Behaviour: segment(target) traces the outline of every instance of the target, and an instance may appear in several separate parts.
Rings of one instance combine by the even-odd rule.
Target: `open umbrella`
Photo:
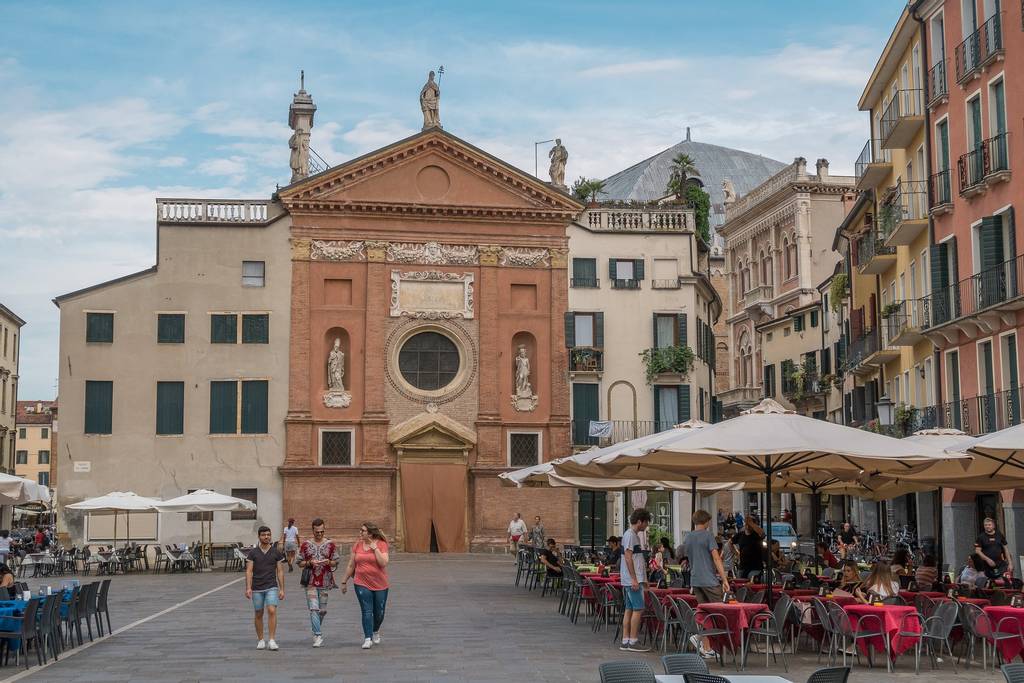
[[[795,414],[769,398],[733,419],[712,425],[645,453],[628,453],[594,459],[592,472],[618,477],[666,479],[694,476],[720,481],[740,481],[754,477],[763,478],[766,496],[767,543],[771,544],[771,500],[772,486],[778,473],[809,467],[849,476],[862,472],[895,473],[914,471],[940,457],[933,449],[886,436]],[[771,576],[771,558],[768,554],[768,575]],[[555,465],[556,473],[563,474],[561,466]]]
[[[156,507],[162,512],[176,512],[180,513],[199,512],[238,511],[255,511],[258,507],[250,501],[222,494],[206,489],[199,489],[191,493],[161,502]],[[212,515],[208,521],[209,527],[209,534],[205,538],[201,536],[201,545],[205,547],[204,543],[208,540],[211,547],[211,563],[212,561]]]
[[[903,475],[898,481],[914,484],[922,483],[971,491],[984,491],[1024,487],[1024,427],[1019,425],[980,437],[971,437],[958,430],[923,430],[904,440],[938,445],[947,456],[962,456],[939,461],[926,468]]]
[[[46,503],[50,501],[50,496],[48,488],[26,478],[0,473],[0,504],[15,505],[31,502],[39,502]]]
[[[115,517],[114,522],[114,544],[116,548],[117,534],[117,514],[122,511],[126,513],[127,534],[130,540],[130,511],[147,511],[156,509],[156,505],[160,503],[159,499],[150,498],[137,495],[133,492],[112,492],[105,495],[64,506],[68,509],[80,510],[90,512],[113,512]]]

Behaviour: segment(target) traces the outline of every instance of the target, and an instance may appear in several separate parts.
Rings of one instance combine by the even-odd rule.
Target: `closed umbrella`
[[[250,501],[222,494],[206,489],[199,489],[191,493],[161,502],[156,508],[162,512],[176,512],[180,513],[201,512],[236,511],[255,511],[258,507]],[[212,514],[208,521],[209,533],[205,538],[201,537],[201,545],[205,547],[204,542],[207,538],[212,549]]]
[[[90,512],[114,512],[114,544],[116,548],[117,534],[117,514],[122,511],[126,513],[127,536],[130,540],[130,511],[145,511],[154,510],[161,501],[157,499],[140,496],[132,492],[112,492],[105,495],[64,506],[68,509],[80,510]]]

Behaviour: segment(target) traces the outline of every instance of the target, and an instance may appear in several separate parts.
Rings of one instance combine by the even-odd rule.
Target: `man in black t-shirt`
[[[277,619],[277,608],[279,601],[284,599],[284,578],[283,563],[287,558],[276,544],[271,543],[272,533],[269,527],[261,526],[258,531],[259,542],[247,553],[246,572],[246,597],[252,600],[255,613],[255,627],[258,638],[257,649],[279,650],[275,638]],[[265,641],[263,635],[263,615],[265,609],[268,614],[269,639]]]
[[[558,553],[556,541],[552,538],[546,540],[546,548],[540,552],[540,557],[541,563],[545,566],[547,575],[558,577],[562,576],[561,560]]]
[[[845,559],[848,551],[856,548],[859,544],[859,536],[855,529],[850,522],[844,522],[839,533],[840,558]]]
[[[765,551],[763,544],[764,531],[758,524],[755,516],[751,514],[746,517],[743,529],[732,537],[732,545],[738,549],[738,576],[745,579],[759,573],[763,570],[763,563]]]
[[[1007,569],[1007,559],[1009,555],[1006,539],[1001,532],[997,530],[994,519],[986,518],[983,524],[984,530],[975,540],[975,565],[978,570],[984,572],[984,576],[978,578],[977,582],[978,586],[984,586],[989,579],[999,578]]]

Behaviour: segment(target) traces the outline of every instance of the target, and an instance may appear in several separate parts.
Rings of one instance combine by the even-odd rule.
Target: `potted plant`
[[[646,349],[639,354],[645,366],[645,372],[647,384],[651,384],[658,375],[666,373],[676,373],[687,376],[693,365],[695,355],[689,346],[670,346],[668,347]]]
[[[901,302],[893,302],[886,305],[882,308],[881,314],[882,318],[887,319],[900,311],[901,307]]]

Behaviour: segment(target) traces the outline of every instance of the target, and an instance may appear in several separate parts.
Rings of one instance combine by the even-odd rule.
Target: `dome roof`
[[[722,246],[722,239],[717,234],[717,227],[724,223],[725,215],[723,203],[722,180],[728,179],[732,182],[738,197],[747,193],[784,168],[785,163],[759,155],[716,145],[691,141],[688,130],[687,139],[676,144],[655,155],[605,179],[605,184],[603,200],[613,201],[617,200],[654,201],[665,196],[673,158],[679,154],[686,154],[690,156],[699,172],[697,176],[710,196],[712,205],[710,221],[715,245]]]

